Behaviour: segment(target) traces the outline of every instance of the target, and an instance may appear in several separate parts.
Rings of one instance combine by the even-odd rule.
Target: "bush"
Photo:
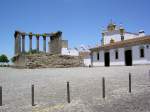
[[[27,54],[38,54],[43,52],[39,51],[39,52],[35,49],[31,50],[33,51],[28,51],[24,53]]]
[[[31,54],[36,54],[37,52],[36,48],[35,50],[34,48],[31,52]]]

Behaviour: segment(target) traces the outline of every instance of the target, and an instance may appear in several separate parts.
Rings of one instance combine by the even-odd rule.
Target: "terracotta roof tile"
[[[79,56],[83,58],[88,57],[90,54],[90,52],[79,52]]]

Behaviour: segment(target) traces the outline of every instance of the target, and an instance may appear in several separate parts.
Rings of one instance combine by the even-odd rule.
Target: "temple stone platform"
[[[31,69],[40,68],[59,68],[74,67],[79,67],[83,65],[83,63],[82,59],[78,56],[70,56],[66,55],[54,54],[46,54],[42,53],[40,54],[36,54],[20,55],[18,56],[15,62],[15,67],[20,68],[27,68]]]

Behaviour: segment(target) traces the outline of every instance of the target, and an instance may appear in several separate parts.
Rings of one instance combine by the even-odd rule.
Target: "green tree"
[[[3,53],[0,57],[0,62],[4,64],[4,63],[8,63],[9,62],[8,57],[4,54]]]
[[[16,57],[15,56],[11,58],[11,61],[14,63],[16,61]]]

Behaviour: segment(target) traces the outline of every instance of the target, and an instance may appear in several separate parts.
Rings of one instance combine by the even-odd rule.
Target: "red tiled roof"
[[[79,52],[79,56],[83,58],[84,58],[90,55],[90,52]]]

